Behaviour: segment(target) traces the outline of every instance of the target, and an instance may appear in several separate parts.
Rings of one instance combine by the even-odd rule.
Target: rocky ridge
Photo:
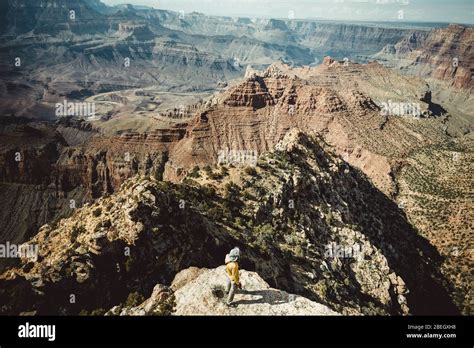
[[[169,288],[158,283],[154,288],[152,294],[147,300],[135,307],[117,306],[109,310],[105,315],[163,315],[163,311],[166,307],[171,315],[297,315],[337,315],[337,313],[325,306],[297,295],[289,294],[287,292],[271,288],[258,274],[244,270],[240,270],[240,278],[244,288],[238,291],[233,301],[236,307],[230,308],[225,304],[225,290],[226,277],[224,265],[214,269],[200,269],[191,267],[178,273]]]
[[[370,183],[364,175],[324,148],[328,145],[295,129],[288,133],[271,154],[262,157],[254,171],[231,167],[200,171],[180,184],[173,184],[146,178],[133,178],[125,182],[119,191],[74,211],[72,216],[61,220],[56,225],[46,225],[27,243],[40,246],[38,260],[25,260],[1,274],[1,313],[73,314],[83,311],[102,311],[124,302],[134,291],[148,297],[157,283],[169,286],[178,272],[191,266],[214,268],[221,264],[226,250],[236,245],[242,249],[245,256],[242,267],[256,272],[273,287],[302,296],[325,305],[342,314],[386,314],[451,313],[456,312],[444,288],[445,284],[437,269],[440,258],[428,242],[417,235],[396,205]],[[67,299],[73,293],[77,301],[72,305]],[[225,171],[221,176],[214,175],[217,170]]]

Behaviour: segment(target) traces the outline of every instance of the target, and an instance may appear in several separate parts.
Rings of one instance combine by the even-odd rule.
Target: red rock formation
[[[219,152],[226,150],[251,150],[261,154],[274,146],[290,128],[296,126],[306,131],[319,133],[348,161],[362,170],[374,180],[381,189],[388,193],[394,190],[391,174],[391,161],[398,156],[430,139],[434,135],[418,136],[404,125],[402,119],[392,119],[387,129],[382,129],[386,120],[373,98],[388,98],[386,92],[381,93],[380,84],[385,83],[387,88],[408,84],[412,100],[425,104],[420,100],[427,96],[426,84],[420,80],[403,77],[377,64],[361,65],[335,61],[327,56],[322,65],[313,69],[302,68],[293,70],[283,65],[274,65],[262,73],[249,73],[246,80],[218,97],[217,104],[201,111],[189,125],[185,136],[177,144],[170,147],[169,161],[165,169],[165,179],[178,180],[190,168],[196,165],[204,165],[217,162]]]
[[[410,99],[425,105],[430,92],[423,81],[401,76],[377,64],[361,65],[336,61],[326,57],[325,63],[316,68],[291,69],[282,65],[275,65],[261,73],[252,73],[240,84],[216,97],[214,101],[201,107],[192,121],[169,128],[142,134],[132,132],[109,138],[101,136],[84,136],[85,130],[76,136],[88,140],[80,144],[74,138],[76,133],[68,130],[70,126],[62,126],[61,131],[44,125],[4,127],[0,151],[0,180],[6,184],[41,185],[37,188],[43,195],[47,187],[55,191],[55,196],[67,199],[73,193],[88,200],[116,191],[125,180],[138,173],[174,181],[180,180],[186,172],[196,165],[215,164],[222,151],[250,151],[261,154],[273,148],[291,128],[297,127],[309,133],[316,133],[348,162],[362,170],[383,192],[392,193],[396,190],[392,176],[392,165],[398,163],[409,151],[439,139],[444,133],[437,131],[436,119],[425,124],[397,118],[388,119],[382,115],[376,101],[398,96],[397,89],[403,88]],[[42,214],[52,207],[35,207],[43,218],[37,220],[44,223],[51,213]],[[12,156],[18,152],[27,160],[17,163]],[[61,135],[68,134],[68,141]]]
[[[451,86],[461,89],[468,89],[473,88],[472,73],[474,70],[474,55],[472,51],[474,40],[474,28],[467,28],[460,25],[452,24],[445,28],[434,29],[427,33],[417,32],[406,38],[394,45],[388,45],[378,54],[374,57],[384,59],[390,64],[397,66],[410,73],[426,77],[432,77],[446,82]]]
[[[184,136],[185,128],[157,130],[148,134],[130,133],[108,139],[92,133],[94,137],[85,144],[70,147],[60,133],[72,128],[60,125],[56,130],[54,126],[32,123],[28,124],[10,124],[0,130],[0,193],[2,205],[10,207],[0,213],[0,224],[4,227],[0,235],[0,241],[5,240],[24,241],[27,234],[38,229],[42,224],[52,221],[60,215],[67,215],[72,209],[80,207],[83,203],[115,191],[127,179],[137,174],[149,175],[161,179],[165,163],[168,159],[168,147]]]
[[[474,86],[472,78],[472,71],[474,71],[474,52],[472,52],[472,45],[474,42],[474,28],[467,28],[457,25],[451,25],[446,29],[436,29],[431,33],[426,42],[424,52],[420,56],[420,60],[437,67],[434,72],[434,77],[442,80],[451,82],[454,87],[461,88],[471,88]]]

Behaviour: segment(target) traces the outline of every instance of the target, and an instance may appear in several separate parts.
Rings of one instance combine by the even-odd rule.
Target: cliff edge
[[[178,273],[170,288],[159,284],[155,287],[151,296],[137,307],[121,307],[117,306],[111,309],[106,315],[159,315],[164,314],[164,310],[169,309],[167,314],[182,315],[339,315],[326,306],[298,295],[290,294],[284,291],[272,288],[256,273],[244,270],[240,270],[240,277],[243,288],[236,293],[234,300],[235,307],[228,307],[225,303],[226,296],[225,291],[226,277],[224,265],[214,269],[210,269],[191,267]]]

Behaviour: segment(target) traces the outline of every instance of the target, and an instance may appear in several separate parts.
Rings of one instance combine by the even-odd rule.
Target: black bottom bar
[[[0,317],[0,344],[2,348],[18,345],[82,345],[124,345],[137,346],[149,344],[169,345],[184,344],[213,344],[226,345],[250,343],[260,345],[268,344],[333,346],[338,345],[394,345],[435,346],[439,345],[454,346],[472,346],[473,338],[473,325],[472,317],[461,317],[456,317]],[[52,327],[42,325],[54,325],[54,336]],[[42,335],[42,338],[32,336]]]

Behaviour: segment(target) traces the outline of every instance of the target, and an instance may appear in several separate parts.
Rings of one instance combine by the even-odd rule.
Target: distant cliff
[[[474,28],[465,27],[453,24],[446,28],[433,29],[429,32],[421,33],[414,33],[410,36],[405,38],[393,45],[388,45],[373,57],[391,66],[394,66],[406,73],[423,77],[437,79],[447,83],[450,86],[461,89],[472,89],[474,85],[472,74],[474,70],[474,54],[473,50],[474,36]]]

